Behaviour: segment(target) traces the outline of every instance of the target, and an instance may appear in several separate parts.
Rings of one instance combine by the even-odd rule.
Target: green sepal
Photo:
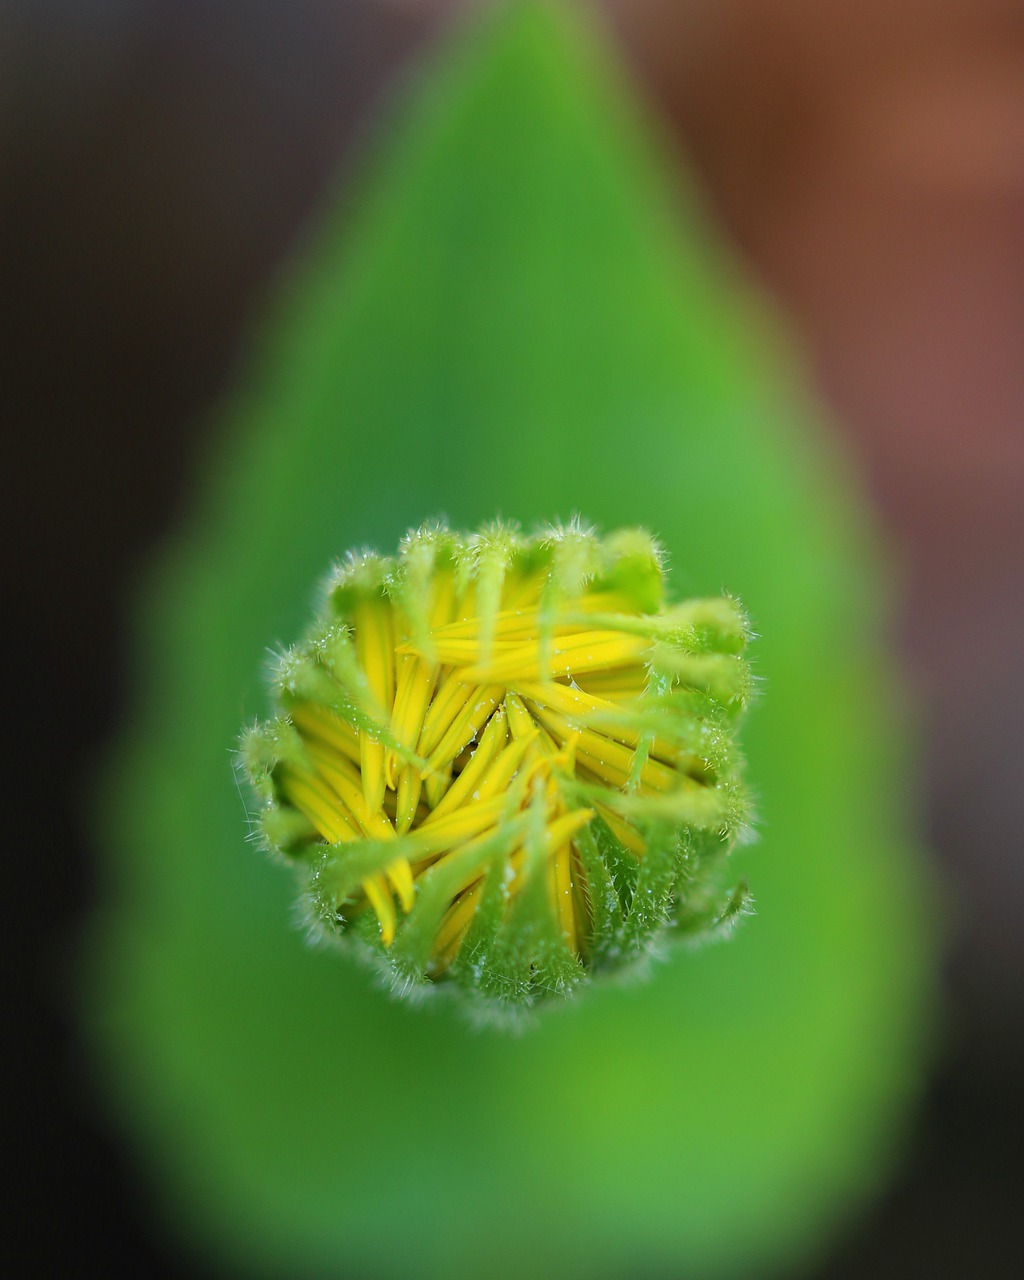
[[[321,848],[317,831],[311,822],[292,807],[274,802],[268,805],[260,814],[259,829],[267,848],[285,855],[290,860],[300,860],[319,854]]]
[[[594,788],[595,798],[630,822],[638,822],[647,819],[659,819],[681,826],[714,830],[724,834],[735,830],[747,815],[742,794],[734,784],[704,786],[684,776],[680,785],[671,791],[654,794],[626,794]]]
[[[748,620],[737,603],[728,596],[690,600],[670,606],[657,616],[635,616],[617,613],[585,613],[568,611],[566,616],[569,620],[598,629],[612,630],[681,648],[688,653],[713,653],[738,654],[744,650],[751,636]]]
[[[703,888],[685,898],[671,925],[671,936],[691,942],[712,941],[728,937],[745,917],[755,914],[754,899],[745,878],[723,894],[721,890],[713,891],[709,888]]]
[[[388,584],[395,571],[395,560],[370,550],[350,553],[343,563],[335,566],[326,583],[325,593],[331,609],[336,617],[344,621],[351,621],[353,610],[363,603],[370,601],[381,601],[386,597]]]
[[[523,873],[524,882],[511,901],[506,919],[496,936],[490,964],[482,989],[502,1001],[532,1003],[543,996],[568,994],[585,977],[582,966],[563,938],[548,886],[548,860],[545,842],[545,807],[542,787],[537,787],[526,814]]]
[[[387,954],[383,946],[379,923],[376,916],[367,904],[360,904],[345,921],[345,934],[336,932],[341,921],[339,915],[321,917],[321,924],[328,926],[332,937],[364,963],[368,963],[379,977],[386,980],[388,969]]]
[[[304,703],[317,703],[332,711],[354,729],[367,735],[392,750],[405,762],[425,770],[427,762],[415,752],[397,740],[373,708],[373,698],[357,660],[348,628],[328,625],[316,631],[305,645],[282,654],[276,679],[279,703],[286,712]]]
[[[455,573],[458,545],[456,536],[444,524],[432,523],[411,531],[402,539],[396,571],[388,581],[387,588],[396,605],[408,620],[413,640],[418,650],[432,660],[434,647],[430,613],[432,591],[442,576]]]
[[[310,879],[310,888],[317,900],[324,905],[320,915],[325,918],[337,915],[346,901],[350,899],[364,880],[385,870],[387,866],[398,858],[406,855],[407,849],[401,848],[402,840],[374,840],[366,839],[325,845],[323,854],[314,867]]]
[[[541,541],[550,553],[550,568],[542,604],[542,613],[567,598],[583,591],[599,575],[603,561],[602,543],[596,532],[577,518],[563,524],[551,524],[541,532]]]
[[[631,901],[635,891],[638,873],[638,861],[626,851],[601,818],[597,817],[578,834],[576,843],[588,885],[588,899],[592,914],[593,929],[589,947],[589,963],[594,971],[615,966],[620,962],[624,937],[624,902]]]
[[[243,735],[239,749],[239,760],[244,771],[261,798],[267,801],[274,792],[270,781],[274,768],[282,761],[297,763],[304,761],[305,755],[300,735],[286,717],[276,717],[249,729]]]
[[[470,583],[475,591],[475,611],[480,623],[479,632],[481,655],[480,662],[485,665],[490,661],[497,613],[501,605],[501,596],[507,573],[523,540],[517,525],[497,521],[487,525],[468,539],[459,566],[460,575],[465,575],[464,592],[468,594]]]
[[[623,935],[627,951],[639,957],[647,953],[651,941],[667,922],[675,890],[678,882],[683,860],[678,829],[667,824],[650,822],[638,825],[648,850],[639,864],[635,889],[624,921]]]
[[[603,541],[608,564],[602,570],[594,583],[595,589],[623,594],[643,613],[655,614],[664,606],[664,554],[660,543],[643,528],[616,530]]]
[[[691,756],[685,771],[697,782],[710,785],[737,763],[738,757],[734,742],[713,720],[701,719],[672,705],[640,702],[635,710],[596,712],[580,720],[588,727],[624,731],[639,735],[638,758],[631,771],[638,775],[651,750],[654,738],[667,740],[683,755]]]
[[[754,686],[754,679],[748,662],[737,654],[683,652],[666,644],[658,643],[652,652],[648,661],[652,671],[669,678],[678,685],[688,689],[702,691],[717,703],[734,712],[742,710],[750,700]]]
[[[478,907],[451,969],[452,978],[466,991],[500,990],[503,986],[503,975],[496,971],[500,963],[498,939],[505,922],[508,904],[508,890],[509,868],[507,862],[497,860],[492,863],[485,878]],[[502,998],[507,1006],[516,1003],[516,989],[513,981],[511,991]],[[521,1003],[528,995],[528,987],[524,986],[517,992]]]

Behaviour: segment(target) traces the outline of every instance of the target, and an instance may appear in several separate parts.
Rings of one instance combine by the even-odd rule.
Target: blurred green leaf
[[[915,1085],[927,1019],[930,943],[925,889],[907,838],[898,702],[877,641],[877,586],[848,480],[797,380],[792,354],[712,238],[692,193],[673,189],[600,41],[573,10],[527,3],[502,7],[443,49],[401,111],[357,195],[329,212],[275,309],[244,388],[226,409],[221,443],[207,462],[190,526],[155,578],[142,619],[144,703],[107,782],[110,876],[90,955],[87,1014],[111,1096],[158,1179],[169,1220],[251,1274],[577,1276],[766,1272],[816,1249],[881,1177]],[[468,1027],[443,1000],[414,1008],[394,1003],[345,958],[307,947],[292,915],[292,877],[249,846],[231,767],[238,723],[261,713],[266,648],[301,631],[311,616],[312,584],[349,544],[392,546],[408,526],[441,511],[466,528],[498,513],[527,521],[579,511],[607,528],[644,523],[668,544],[676,595],[738,593],[761,635],[752,653],[767,694],[748,718],[749,776],[760,794],[761,842],[733,856],[758,908],[729,945],[674,953],[645,986],[600,987],[517,1038]]]

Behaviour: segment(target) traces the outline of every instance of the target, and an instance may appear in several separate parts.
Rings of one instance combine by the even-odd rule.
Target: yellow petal
[[[517,771],[523,763],[527,753],[539,736],[538,731],[535,727],[527,733],[511,742],[499,755],[485,772],[477,789],[477,795],[481,801],[504,795]]]
[[[450,850],[496,825],[502,817],[506,801],[503,795],[493,799],[477,801],[463,806],[435,821],[428,818],[409,837],[415,844],[418,859]]]
[[[450,908],[441,925],[434,943],[434,955],[442,959],[443,964],[450,963],[457,951],[462,938],[476,912],[482,892],[482,886],[476,886]]]
[[[364,793],[346,768],[345,763],[314,744],[309,744],[308,754],[319,772],[336,792],[355,818],[359,826],[368,837],[375,839],[393,838],[395,831],[383,809],[371,810],[367,804]]]
[[[326,707],[316,703],[303,703],[291,710],[290,719],[303,737],[313,737],[328,745],[354,763],[358,765],[360,761],[359,732]]]
[[[360,745],[361,783],[367,807],[373,812],[382,808],[386,787],[384,764],[385,748],[365,732],[360,733]]]
[[[412,910],[415,900],[415,892],[413,879],[409,862],[404,858],[400,858],[389,864],[386,870],[387,878],[398,894],[403,910],[407,913]]]
[[[553,677],[633,665],[651,648],[651,642],[645,638],[611,631],[593,631],[558,637],[551,643],[547,675]],[[483,683],[501,682],[512,685],[542,679],[541,664],[537,645],[528,644],[497,655],[487,667],[467,667],[461,673],[462,680]]]
[[[363,889],[379,921],[382,939],[385,946],[390,946],[394,938],[396,921],[393,899],[383,875],[363,880]]]
[[[468,744],[472,742],[501,700],[504,690],[499,686],[473,689],[470,697],[428,759],[429,772],[442,768],[455,759]]]
[[[389,722],[394,699],[395,685],[395,644],[392,609],[387,600],[369,600],[358,604],[354,613],[356,655],[384,724]]]
[[[415,766],[408,765],[403,768],[398,780],[396,811],[396,829],[399,834],[404,834],[411,828],[417,812],[422,788],[422,778],[420,772]]]
[[[424,791],[428,807],[432,810],[438,806],[441,802],[451,784],[452,778],[452,766],[449,764],[443,768],[435,770],[428,775],[424,777]]]
[[[474,686],[464,682],[458,672],[451,672],[441,683],[426,714],[418,746],[420,756],[428,757],[442,739],[456,717],[462,710],[474,691]]]
[[[572,890],[571,863],[571,847],[567,844],[562,844],[556,851],[552,863],[555,903],[560,927],[567,944],[574,952],[579,953]]]
[[[639,833],[636,829],[612,811],[604,806],[598,804],[594,807],[612,832],[624,847],[638,857],[643,857],[646,852],[646,845]]]
[[[577,742],[576,752],[579,763],[610,785],[619,788],[625,785],[630,775],[634,753],[629,747],[588,729],[581,729],[568,723],[564,717],[548,708],[540,707],[531,702],[527,704],[538,721],[563,743],[575,734]],[[666,791],[678,784],[680,775],[669,766],[649,758],[643,765],[640,775],[641,786],[649,790]]]
[[[309,820],[328,843],[336,843],[359,839],[359,832],[355,823],[345,811],[340,799],[320,777],[292,768],[280,770],[279,783],[284,798]]]
[[[395,687],[393,618],[390,605],[385,600],[370,600],[359,603],[354,612],[356,655],[374,702],[374,712],[384,725],[389,725],[393,707]],[[368,807],[372,812],[381,808],[386,787],[384,746],[363,730],[360,734],[360,757],[363,793]]]
[[[433,822],[451,812],[458,806],[470,800],[491,765],[500,755],[508,740],[507,716],[503,707],[499,706],[490,719],[470,760],[426,821]]]

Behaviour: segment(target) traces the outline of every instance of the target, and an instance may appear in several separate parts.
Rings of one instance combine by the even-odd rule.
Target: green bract
[[[723,597],[664,606],[662,553],[648,535],[628,529],[602,539],[576,521],[525,537],[499,524],[468,535],[431,527],[407,535],[396,559],[353,553],[329,582],[322,618],[306,641],[277,660],[273,681],[281,715],[247,734],[242,759],[264,806],[261,829],[270,845],[303,865],[314,919],[330,933],[349,932],[380,958],[403,993],[446,980],[505,1005],[568,993],[590,973],[620,970],[646,957],[669,926],[695,936],[730,925],[748,905],[745,884],[722,894],[718,873],[747,816],[734,730],[751,681],[743,650],[748,626],[736,603]]]

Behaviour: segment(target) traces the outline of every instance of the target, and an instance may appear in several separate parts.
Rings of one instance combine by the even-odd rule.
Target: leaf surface
[[[766,1271],[816,1247],[881,1176],[919,1063],[929,986],[930,920],[904,813],[904,743],[877,631],[877,572],[850,480],[778,328],[712,237],[694,194],[667,183],[661,159],[600,40],[570,9],[528,3],[501,7],[443,48],[407,96],[351,201],[333,203],[272,309],[248,375],[228,406],[188,527],[155,576],[140,626],[145,699],[107,782],[108,890],[92,939],[86,1009],[111,1090],[182,1227],[252,1274],[598,1276]],[[728,945],[674,952],[645,985],[601,986],[516,1037],[472,1028],[442,999],[412,1009],[392,1001],[346,958],[308,947],[293,915],[291,874],[250,847],[230,759],[240,721],[260,714],[266,649],[302,631],[312,615],[312,585],[349,545],[392,547],[406,528],[442,511],[461,528],[500,514],[528,523],[577,510],[604,528],[643,523],[666,542],[677,597],[735,591],[761,633],[751,653],[765,692],[744,729],[762,838],[733,856],[734,879],[749,879],[757,910]]]

